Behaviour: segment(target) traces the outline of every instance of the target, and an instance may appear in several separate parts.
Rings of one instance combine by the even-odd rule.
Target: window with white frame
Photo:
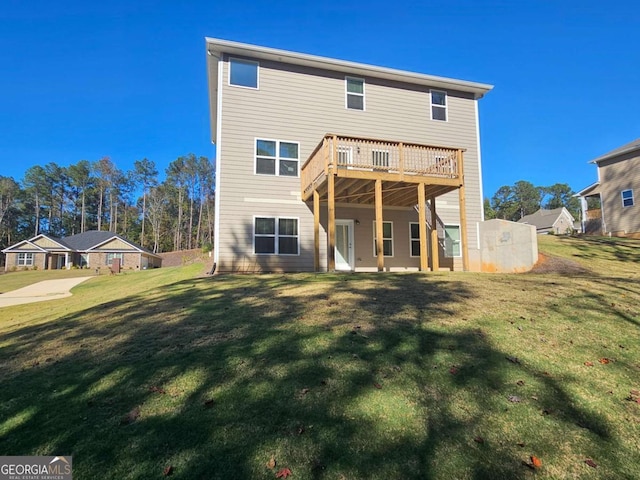
[[[444,243],[445,257],[461,257],[460,225],[444,225],[444,232],[445,236]]]
[[[346,109],[365,110],[365,100],[364,79],[351,77],[345,77]]]
[[[628,190],[623,190],[621,193],[622,203],[623,207],[629,207],[634,206],[634,202],[633,191],[632,189],[626,189]]]
[[[447,121],[447,95],[445,91],[432,90],[430,91],[431,103],[431,120]]]
[[[299,144],[296,142],[288,142],[276,140],[256,139],[255,173],[263,175],[272,175],[298,177],[299,165]]]
[[[384,256],[389,257],[393,257],[393,223],[389,222],[383,221],[383,252]],[[373,253],[374,257],[377,256],[377,242],[376,227],[376,223],[377,222],[373,221],[373,244],[374,248]]]
[[[338,165],[349,165],[353,163],[353,150],[351,146],[337,146]]]
[[[111,252],[106,254],[106,265],[112,265],[114,259],[120,259],[120,263],[121,267],[124,263],[124,254],[122,253],[113,253]]]
[[[255,217],[254,222],[254,254],[299,255],[299,243],[298,218],[262,217]]]
[[[255,89],[258,89],[258,78],[259,62],[235,58],[229,58],[229,85]]]
[[[389,151],[385,150],[377,150],[373,149],[371,152],[372,156],[372,165],[375,167],[389,167]]]
[[[34,263],[34,254],[32,253],[18,253],[17,260],[17,265],[20,266],[32,266]]]
[[[420,234],[419,223],[411,222],[410,225],[410,257],[420,257]]]

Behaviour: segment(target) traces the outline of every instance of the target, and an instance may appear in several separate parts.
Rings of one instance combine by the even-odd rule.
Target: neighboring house
[[[529,224],[535,226],[537,234],[566,234],[573,233],[574,229],[575,219],[564,206],[556,209],[548,210],[540,209],[534,213],[521,218],[517,223]]]
[[[640,191],[640,138],[595,159],[589,162],[596,164],[598,169],[598,181],[576,194],[581,198],[583,217],[583,231],[587,233],[593,233],[640,238],[640,208],[636,197]],[[599,209],[588,207],[590,197],[599,197]],[[591,232],[593,222],[598,220],[599,231]]]
[[[1,251],[6,254],[5,270],[18,269],[55,269],[70,268],[74,266],[81,268],[107,268],[111,266],[115,258],[120,259],[121,268],[128,269],[143,269],[160,267],[162,261],[161,257],[113,232],[101,231],[88,231],[83,233],[62,238],[58,238],[44,234],[40,234],[30,239],[22,241]]]
[[[451,269],[481,270],[477,224],[483,220],[483,203],[478,112],[478,100],[491,89],[489,85],[398,70],[216,39],[206,38],[212,138],[216,146],[217,178],[214,259],[219,272],[298,271],[351,271]]]

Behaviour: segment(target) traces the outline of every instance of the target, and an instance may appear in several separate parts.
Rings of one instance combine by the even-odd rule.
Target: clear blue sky
[[[0,11],[0,174],[20,179],[27,167],[52,161],[62,165],[109,156],[121,169],[129,169],[134,161],[145,157],[155,161],[161,171],[176,157],[190,152],[214,158],[216,148],[210,143],[204,36],[208,36],[425,73],[493,84],[496,88],[479,102],[485,196],[490,196],[501,186],[523,179],[541,186],[563,181],[577,191],[596,180],[596,168],[587,161],[640,136],[640,10],[634,1],[485,1],[481,0],[332,2],[230,1],[80,1],[2,0]]]

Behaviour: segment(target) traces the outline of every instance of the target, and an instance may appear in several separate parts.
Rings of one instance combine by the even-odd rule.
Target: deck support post
[[[438,238],[437,227],[436,204],[436,197],[432,197],[430,200],[431,231],[431,245],[432,271],[439,271],[439,251]]]
[[[376,243],[377,265],[377,270],[380,272],[384,270],[384,256],[383,233],[383,207],[382,184],[382,180],[378,178],[375,182],[375,207],[376,229]]]
[[[458,170],[461,181],[461,185],[459,189],[460,225],[461,242],[463,271],[468,271],[469,267],[468,242],[467,227],[466,204],[464,180],[464,175],[463,154],[462,150],[457,150],[457,160]]]
[[[328,233],[327,252],[328,264],[328,271],[331,272],[335,271],[335,246],[336,242],[335,223],[335,182],[334,169],[333,165],[330,164],[327,177],[328,191]]]
[[[314,188],[313,195],[313,203],[314,225],[314,271],[319,273],[320,267],[320,227],[319,229],[320,221],[320,200],[318,191]]]
[[[426,208],[425,187],[425,183],[418,183],[418,206],[419,228],[420,250],[420,271],[424,272],[428,269],[427,246]]]

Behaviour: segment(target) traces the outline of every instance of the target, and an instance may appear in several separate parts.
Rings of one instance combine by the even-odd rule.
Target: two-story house
[[[640,189],[640,138],[589,161],[597,166],[598,176],[598,181],[577,193],[582,201],[583,232],[595,234],[608,234],[614,236],[624,236],[640,238],[640,214],[636,196]],[[589,205],[589,198],[596,198],[595,207]]]
[[[217,39],[206,38],[212,136],[216,149],[217,182],[214,253],[219,272],[299,271],[360,271],[450,269],[480,270],[478,223],[483,220],[478,100],[491,89],[491,85],[398,70]]]

